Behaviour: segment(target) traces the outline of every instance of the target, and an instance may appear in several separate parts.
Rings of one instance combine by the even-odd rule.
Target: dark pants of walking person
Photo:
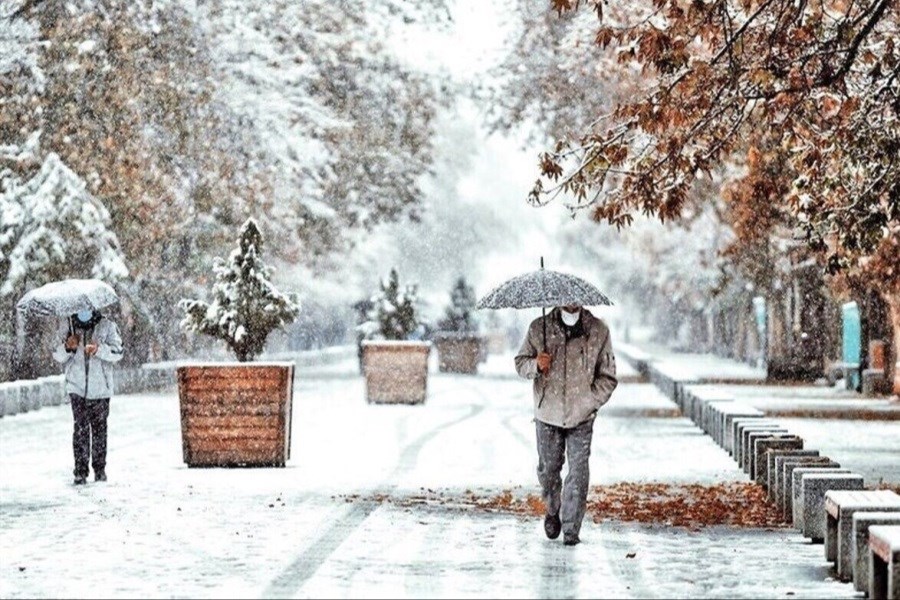
[[[76,478],[86,478],[88,474],[89,459],[96,476],[105,475],[107,447],[107,420],[109,413],[110,402],[109,398],[92,400],[87,400],[75,394],[70,394],[71,405],[74,419],[73,446],[75,465],[74,474]]]
[[[568,537],[578,538],[586,508],[586,502],[589,486],[589,459],[593,430],[594,419],[592,418],[573,428],[563,428],[536,421],[537,442],[539,461],[537,472],[542,489],[542,497],[549,515],[559,515],[562,525],[562,531]],[[561,477],[561,471],[567,454],[569,467],[564,483]]]

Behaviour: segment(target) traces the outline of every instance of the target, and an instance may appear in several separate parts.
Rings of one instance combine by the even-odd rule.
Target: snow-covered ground
[[[511,376],[511,356],[491,358],[481,376],[430,375],[428,402],[422,406],[379,406],[365,404],[363,379],[355,372],[355,360],[297,373],[291,459],[285,469],[188,469],[182,464],[178,399],[175,394],[116,396],[110,417],[109,483],[71,486],[71,418],[67,405],[0,420],[0,597],[602,597],[785,597],[853,597],[852,587],[832,580],[821,549],[788,530],[757,530],[717,527],[692,532],[685,529],[585,520],[581,545],[571,549],[544,538],[540,519],[431,506],[416,507],[347,500],[347,494],[407,496],[423,490],[538,493],[529,383]],[[648,384],[623,384],[603,411],[596,430],[591,467],[594,484],[635,481],[715,483],[747,480],[726,455],[685,418],[647,416],[674,406]]]

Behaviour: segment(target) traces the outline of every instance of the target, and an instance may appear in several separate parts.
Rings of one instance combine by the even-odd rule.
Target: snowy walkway
[[[115,397],[110,418],[109,483],[71,486],[71,416],[67,405],[0,420],[0,597],[669,597],[853,597],[852,586],[831,581],[822,550],[790,531],[714,527],[695,532],[679,528],[585,520],[582,545],[572,548],[544,538],[540,519],[482,512],[345,501],[346,494],[414,494],[423,490],[537,493],[529,384],[509,376],[510,357],[485,365],[485,375],[472,377],[432,374],[426,406],[372,406],[364,403],[363,382],[350,363],[299,374],[295,394],[292,458],[285,469],[188,469],[182,464],[178,400],[174,394]],[[591,466],[594,483],[747,481],[729,458],[686,419],[666,416],[674,406],[648,384],[623,384],[598,421]]]

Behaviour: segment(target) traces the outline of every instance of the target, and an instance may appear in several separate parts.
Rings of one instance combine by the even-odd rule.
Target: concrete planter
[[[184,462],[190,467],[226,467],[271,466],[284,467],[290,456],[290,443],[294,363],[229,363],[182,365],[176,369],[180,403]]]
[[[366,383],[366,398],[368,403],[387,404],[423,404],[427,395],[428,360],[431,347],[430,342],[402,341],[364,341],[362,345],[363,351],[363,367]]]
[[[440,372],[471,374],[477,373],[477,368],[484,350],[484,339],[480,336],[473,334],[450,332],[437,332],[434,337],[434,342],[437,349],[439,361],[439,368]]]

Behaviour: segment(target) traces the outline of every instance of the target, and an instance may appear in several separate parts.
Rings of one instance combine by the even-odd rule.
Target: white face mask
[[[561,309],[561,318],[565,325],[569,326],[573,326],[579,321],[581,312],[580,310],[574,313],[570,313],[564,309]]]

